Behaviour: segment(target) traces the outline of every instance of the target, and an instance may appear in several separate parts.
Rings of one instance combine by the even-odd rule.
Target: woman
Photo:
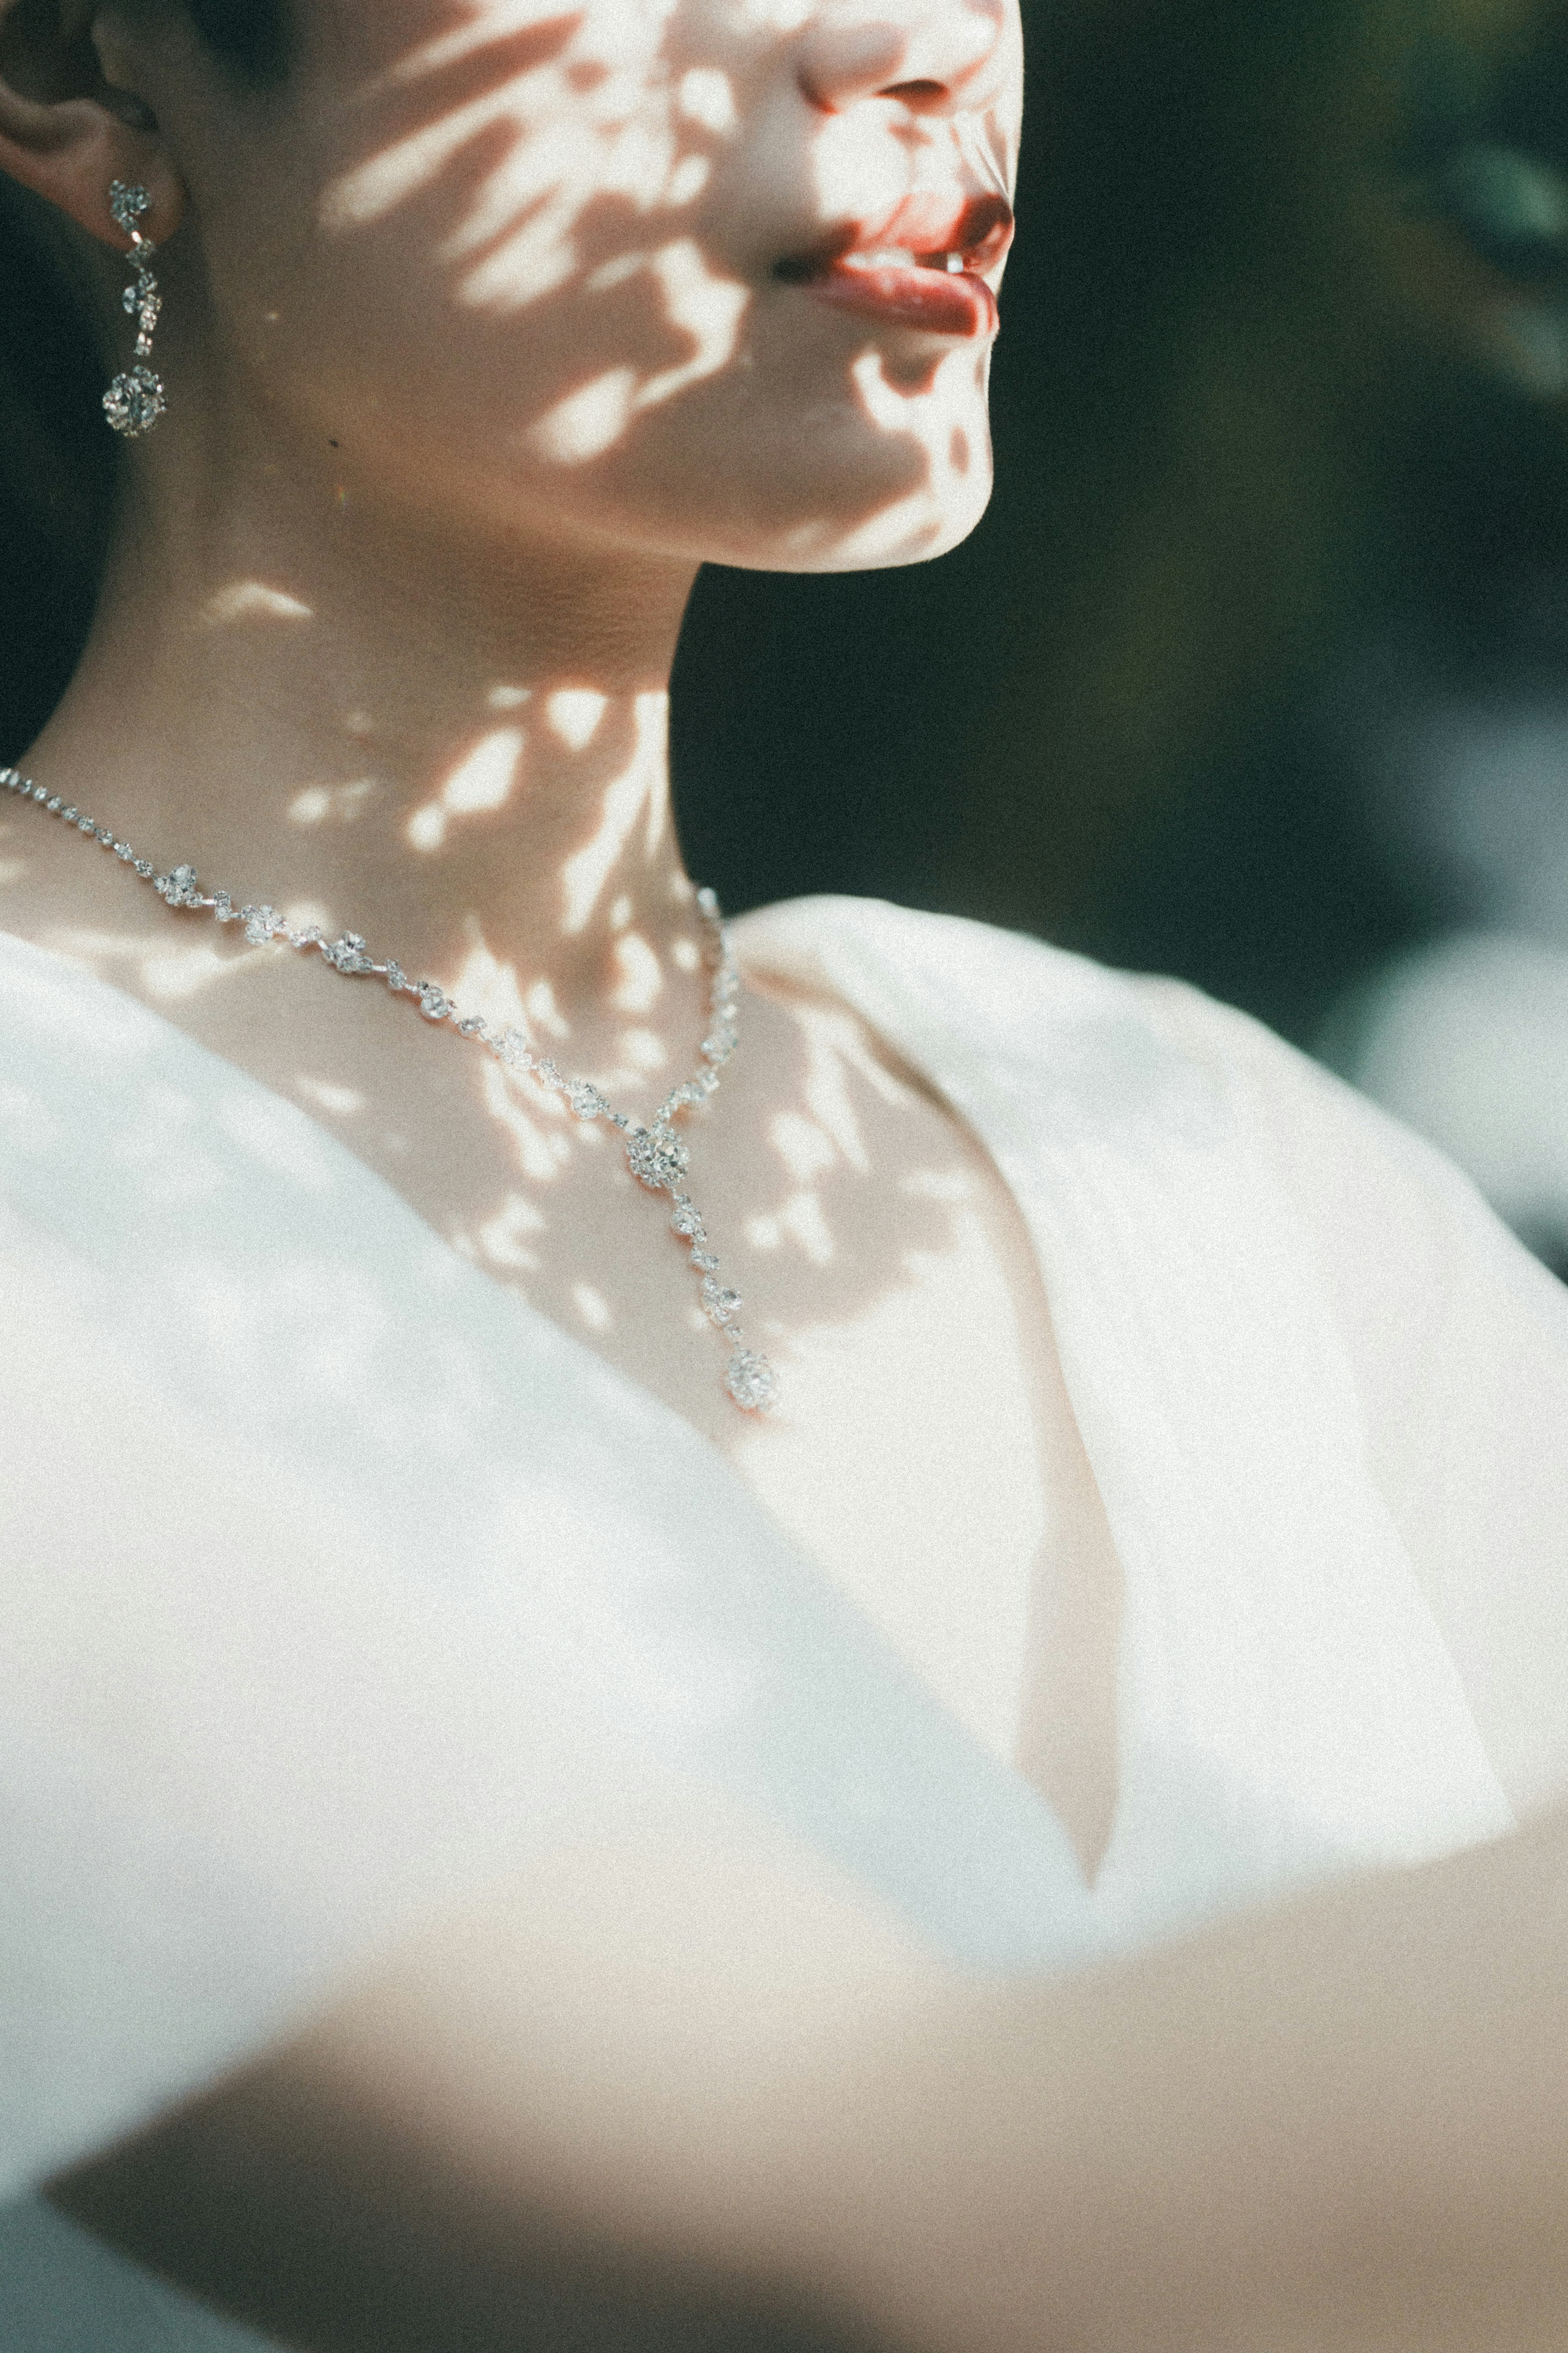
[[[1564,1844],[1568,1306],[1443,1166],[1236,1016],[975,927],[837,901],[768,911],[737,927],[738,980],[685,873],[666,817],[663,681],[698,562],[827,569],[931,556],[972,525],[988,490],[984,397],[1017,113],[1016,19],[971,0],[540,7],[500,0],[300,0],[292,9],[13,0],[0,13],[0,159],[103,332],[129,461],[95,632],[80,670],[3,800],[6,1969],[0,2015],[5,2346],[229,2343],[186,2291],[303,2347],[865,2341],[951,2347],[1555,2342],[1568,2302],[1552,2205],[1568,2159],[1554,1957]]]

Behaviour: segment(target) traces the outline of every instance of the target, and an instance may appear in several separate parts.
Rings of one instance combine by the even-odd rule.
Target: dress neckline
[[[1414,1861],[1511,1824],[1446,1647],[1368,1473],[1347,1362],[1287,1204],[1251,1136],[1235,1090],[1163,1033],[1136,982],[1019,936],[871,902],[827,899],[766,908],[735,924],[742,964],[846,1001],[970,1130],[1017,1205],[1046,1287],[1071,1407],[1104,1501],[1127,1587],[1118,1689],[1118,1796],[1108,1847],[1091,1890],[1054,1810],[1016,1766],[986,1751],[900,1662],[892,1662],[971,1760],[971,1773],[1025,1838],[1045,1836],[1039,1855],[1068,1947],[1114,1947],[1356,1864]],[[886,1662],[893,1656],[868,1620],[782,1530],[718,1446],[563,1328],[481,1274],[310,1113],[191,1039],[178,1026],[81,965],[13,939],[13,950],[46,960],[302,1128],[505,1309],[621,1420],[658,1432],[667,1471],[719,1478],[739,1525],[750,1513]]]
[[[1118,1796],[1111,1834],[1093,1885],[1085,1877],[1079,1857],[1054,1807],[1014,1759],[990,1750],[948,1711],[931,1686],[903,1662],[868,1616],[780,1523],[721,1448],[639,1381],[595,1352],[573,1332],[475,1264],[310,1109],[195,1039],[169,1016],[75,958],[0,931],[0,950],[33,958],[69,975],[73,987],[112,1003],[118,1016],[145,1025],[181,1057],[194,1057],[223,1074],[226,1085],[309,1133],[316,1148],[330,1160],[353,1168],[354,1183],[372,1188],[416,1224],[426,1243],[453,1271],[476,1282],[524,1329],[580,1365],[602,1398],[615,1398],[636,1423],[658,1428],[669,1449],[700,1462],[731,1501],[763,1521],[805,1579],[832,1595],[834,1606],[910,1684],[988,1776],[1001,1776],[1040,1816],[1059,1852],[1052,1866],[1068,1885],[1057,1891],[1089,1906],[1118,1841],[1125,1768],[1123,1727],[1119,1717]],[[743,969],[766,976],[774,969],[770,960],[747,956],[745,940],[763,930],[761,919],[742,917],[731,924]],[[950,1112],[985,1155],[1016,1208],[1020,1206],[984,1134],[949,1103]],[[920,1078],[940,1093],[934,1075],[892,1039],[882,1041]],[[847,989],[841,997],[879,1038],[876,1026]],[[1025,1231],[1037,1265],[1040,1265],[1033,1234],[1026,1221]],[[820,902],[793,902],[804,913]],[[762,910],[763,917],[790,910]]]

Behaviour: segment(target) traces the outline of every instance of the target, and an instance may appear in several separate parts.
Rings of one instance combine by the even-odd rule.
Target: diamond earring
[[[103,407],[110,426],[125,438],[138,438],[151,429],[166,411],[165,385],[150,364],[153,336],[163,301],[150,265],[157,248],[136,226],[152,206],[147,189],[114,181],[110,191],[110,209],[116,223],[132,240],[129,261],[136,275],[122,295],[124,310],[137,321],[138,330],[132,368],[115,378],[103,396]]]

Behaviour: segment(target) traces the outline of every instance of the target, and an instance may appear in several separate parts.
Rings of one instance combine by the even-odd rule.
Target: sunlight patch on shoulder
[[[235,967],[229,960],[209,946],[201,945],[158,952],[145,957],[141,967],[141,979],[149,996],[164,1003],[187,1000],[216,982],[225,979]]]
[[[769,1128],[769,1138],[793,1180],[798,1185],[805,1185],[835,1165],[839,1157],[838,1146],[824,1127],[795,1113],[781,1113],[774,1117]]]
[[[832,1263],[837,1250],[824,1213],[820,1198],[815,1190],[803,1190],[791,1197],[780,1210],[778,1221],[781,1229],[796,1243],[812,1264],[820,1267]]]
[[[589,1329],[596,1333],[603,1333],[610,1328],[613,1319],[610,1308],[602,1293],[587,1282],[580,1282],[573,1287],[572,1297],[581,1317]]]
[[[542,1232],[547,1223],[541,1209],[524,1195],[509,1194],[500,1212],[479,1228],[478,1240],[484,1257],[489,1263],[510,1271],[536,1271],[541,1261],[526,1240]]]
[[[367,1098],[358,1091],[300,1073],[296,1076],[296,1090],[302,1099],[333,1116],[348,1118],[365,1108]]]

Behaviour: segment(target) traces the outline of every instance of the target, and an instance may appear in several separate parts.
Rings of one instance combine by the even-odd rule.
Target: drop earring
[[[129,259],[135,275],[123,295],[123,309],[137,321],[138,330],[132,367],[115,378],[103,396],[103,406],[110,427],[126,438],[138,438],[151,429],[167,410],[165,385],[150,364],[153,335],[163,302],[151,266],[156,248],[137,226],[152,206],[147,189],[114,181],[110,189],[110,209],[116,223],[133,240]]]

